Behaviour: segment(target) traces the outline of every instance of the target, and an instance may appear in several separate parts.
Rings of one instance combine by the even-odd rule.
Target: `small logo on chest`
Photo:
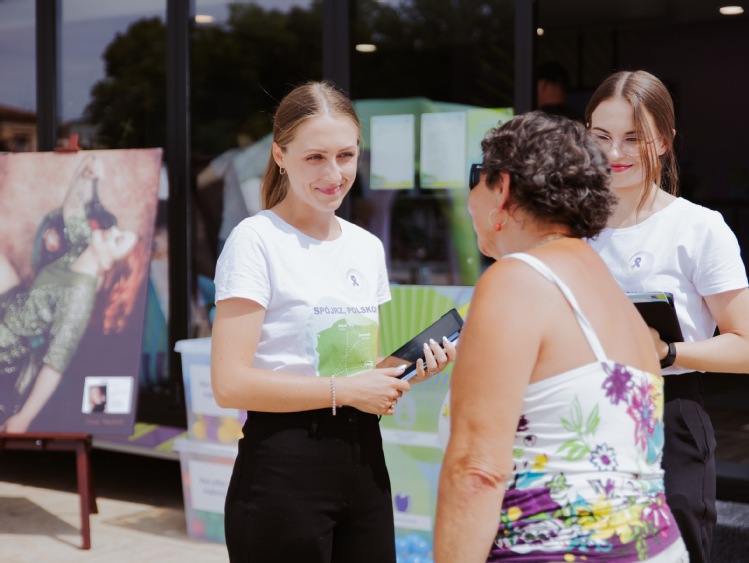
[[[647,275],[652,269],[654,258],[649,252],[643,251],[639,251],[630,257],[625,268],[625,273],[630,276],[642,277]]]
[[[364,290],[366,286],[366,281],[363,276],[358,270],[354,269],[349,269],[346,274],[344,282],[345,287],[350,291],[358,293]]]

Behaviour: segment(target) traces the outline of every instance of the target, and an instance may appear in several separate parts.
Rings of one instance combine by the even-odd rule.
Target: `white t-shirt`
[[[616,280],[625,292],[669,292],[673,294],[676,308],[685,342],[702,341],[713,336],[716,326],[703,297],[747,287],[747,277],[737,240],[720,213],[695,204],[678,197],[675,201],[637,225],[618,229],[607,228],[595,239],[587,241],[605,261]],[[664,369],[664,374],[673,374],[691,371],[678,366]]]
[[[216,288],[216,301],[237,297],[256,301],[267,310],[254,362],[256,368],[307,375],[344,376],[375,368],[378,351],[379,320],[378,307],[391,299],[383,246],[379,239],[363,229],[339,218],[342,234],[336,240],[322,241],[309,237],[284,221],[271,211],[266,210],[241,222],[232,232],[217,263],[215,282]]]

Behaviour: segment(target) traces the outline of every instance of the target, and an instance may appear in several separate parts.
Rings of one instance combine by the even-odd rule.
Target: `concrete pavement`
[[[0,453],[0,560],[4,563],[21,563],[41,561],[65,562],[72,561],[117,563],[137,561],[226,563],[228,559],[224,545],[192,539],[187,535],[178,461],[148,458],[136,455],[94,450],[91,455],[99,514],[91,514],[91,550],[81,550],[79,499],[76,486],[74,454],[66,452],[35,452],[7,451]]]

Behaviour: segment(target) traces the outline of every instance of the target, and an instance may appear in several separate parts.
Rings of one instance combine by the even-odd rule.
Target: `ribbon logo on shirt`
[[[367,285],[363,275],[358,270],[354,269],[349,269],[346,274],[346,277],[344,281],[346,288],[350,291],[357,293],[361,292]]]
[[[639,251],[629,258],[625,271],[626,275],[639,278],[648,275],[652,269],[654,258],[649,252],[643,251]]]

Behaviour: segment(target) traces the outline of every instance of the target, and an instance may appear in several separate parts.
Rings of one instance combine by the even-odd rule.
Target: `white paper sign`
[[[466,161],[466,112],[447,112],[445,113],[425,113],[421,115],[421,127],[420,184],[421,188],[464,188],[468,182],[465,177]]]
[[[403,115],[395,115],[373,116],[370,123],[371,135],[370,188],[375,189],[409,189],[414,185],[415,163],[414,135],[415,119],[413,113]]]
[[[225,464],[205,462],[196,460],[188,460],[188,468],[190,479],[190,491],[193,509],[223,514],[224,510],[224,504],[233,468],[232,464]]]

